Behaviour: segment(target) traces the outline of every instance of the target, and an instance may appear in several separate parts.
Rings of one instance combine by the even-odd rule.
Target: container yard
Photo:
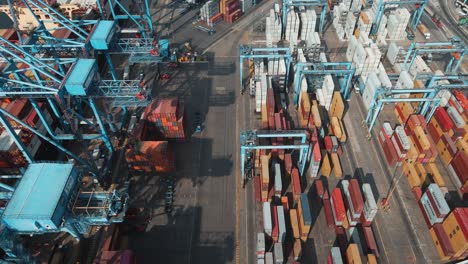
[[[0,263],[252,263],[265,264],[328,263],[463,263],[468,257],[468,67],[466,62],[468,31],[461,21],[462,2],[326,0],[314,1],[285,0],[135,1],[71,1],[13,0],[0,5],[0,72]]]

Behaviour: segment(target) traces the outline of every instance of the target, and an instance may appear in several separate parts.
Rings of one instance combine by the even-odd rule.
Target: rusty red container
[[[386,140],[388,141],[384,142],[383,148],[386,159],[389,166],[394,167],[398,161],[398,155],[392,141],[390,140]]]
[[[417,202],[418,200],[418,203],[421,198],[422,196],[422,191],[420,187],[418,186],[416,186],[412,188],[412,191],[414,196]]]
[[[330,153],[332,152],[332,148],[333,146],[331,136],[326,136],[325,135],[324,140],[325,149]]]
[[[460,151],[458,151],[450,163],[453,169],[457,175],[463,186],[468,179],[468,156],[466,152]]]
[[[370,251],[377,257],[379,257],[379,254],[374,234],[371,227],[363,227],[363,231],[367,246]]]
[[[450,117],[444,108],[440,107],[439,107],[435,110],[434,115],[434,117],[442,130],[442,131],[446,132],[453,128],[454,124]]]
[[[357,179],[351,179],[349,182],[349,190],[354,210],[353,214],[360,215],[362,212],[364,208],[364,202],[362,196],[362,195],[359,184]]]
[[[427,127],[427,131],[435,143],[438,143],[439,139],[440,141],[441,134],[438,133],[436,129],[432,123],[429,123]]]
[[[261,202],[261,185],[259,176],[254,176],[254,186],[255,198],[257,202]]]
[[[271,215],[272,213],[272,238],[275,243],[278,242],[279,231],[279,227],[277,215],[277,208],[276,206],[272,206]]]
[[[322,180],[318,179],[320,180],[316,180],[315,183],[316,195],[317,193],[318,198],[322,199],[324,194],[324,188]]]
[[[443,252],[446,256],[450,256],[456,253],[453,248],[450,242],[450,240],[446,233],[445,232],[442,226],[442,224],[435,224],[433,227],[433,229],[436,235]]]
[[[291,176],[292,186],[292,190],[294,195],[300,195],[302,191],[301,188],[299,172],[297,168],[293,168],[292,171]]]

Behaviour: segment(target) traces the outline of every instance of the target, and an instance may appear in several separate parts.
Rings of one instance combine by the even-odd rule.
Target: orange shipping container
[[[449,237],[450,242],[455,252],[454,257],[459,257],[463,254],[468,250],[468,216],[466,208],[455,208],[447,217],[442,224],[442,226],[445,232]]]
[[[299,226],[298,221],[298,216],[297,211],[296,209],[292,209],[289,211],[290,217],[291,225],[293,233],[293,237],[297,239],[300,238]]]
[[[361,258],[357,244],[351,243],[348,247],[346,251],[346,255],[347,263],[350,264],[357,264],[362,263]]]
[[[368,254],[367,257],[367,264],[377,264],[377,260],[375,255],[373,254]]]
[[[261,173],[262,183],[265,184],[269,184],[270,181],[268,180],[270,179],[269,172],[269,157],[266,155],[262,155],[261,158]]]
[[[426,166],[427,172],[431,175],[434,182],[441,187],[445,187],[445,182],[438,169],[436,164],[434,163],[427,163]]]
[[[433,241],[436,247],[437,253],[438,251],[439,256],[442,261],[446,261],[450,259],[452,257],[444,255],[444,253],[442,249],[439,241],[435,232],[433,228],[430,228],[429,231]]]

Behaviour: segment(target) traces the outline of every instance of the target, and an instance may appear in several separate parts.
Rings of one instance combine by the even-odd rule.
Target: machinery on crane
[[[1,213],[0,236],[0,248],[5,252],[7,261],[14,261],[20,263],[35,263],[21,240],[19,235],[27,235],[32,236],[50,233],[66,232],[78,240],[91,231],[92,226],[102,226],[122,222],[127,208],[128,196],[127,191],[128,185],[124,185],[120,190],[112,189],[104,191],[98,186],[93,184],[86,187],[82,183],[85,174],[72,163],[54,162],[56,163],[38,163],[30,164],[19,178],[18,182],[13,186],[0,182],[1,198],[7,203]]]

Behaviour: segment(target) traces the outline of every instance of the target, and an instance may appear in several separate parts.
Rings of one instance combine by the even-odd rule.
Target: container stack
[[[353,227],[357,225],[359,221],[364,208],[364,204],[361,193],[359,185],[356,179],[351,179],[350,181],[346,180],[341,181],[342,189],[344,193],[345,203],[347,206],[346,214],[349,226]]]
[[[360,13],[357,24],[357,28],[359,33],[358,35],[360,36],[362,35],[369,36],[371,29],[373,23],[374,17],[373,13],[369,10],[365,10]]]
[[[428,74],[433,73],[432,71],[426,63],[422,58],[421,56],[417,55],[412,66],[409,70],[410,74],[415,78],[416,78],[417,74]]]
[[[339,188],[334,188],[332,192],[331,198],[330,201],[332,209],[334,222],[336,226],[343,226],[343,225],[346,220],[346,213],[344,203],[341,192]]]
[[[207,23],[208,25],[212,26],[212,21],[211,23],[210,19],[216,16],[220,13],[220,7],[218,2],[217,1],[209,0],[201,7],[200,12],[201,19]]]
[[[310,35],[315,32],[316,26],[317,17],[316,13],[314,9],[305,9],[304,11],[300,13],[301,26],[300,35],[300,39],[308,41],[312,36]]]
[[[354,0],[351,5],[350,7],[350,11],[354,13],[356,13],[360,12],[363,4],[363,1],[358,1]]]
[[[422,211],[427,224],[429,228],[438,223],[442,223],[445,217],[450,213],[450,209],[439,186],[433,183],[429,185],[426,191],[422,196],[419,203],[423,210]]]
[[[346,23],[349,10],[343,3],[339,3],[341,4],[335,6],[333,10],[333,18],[334,16],[333,22],[333,26],[335,27],[339,40],[343,41],[346,40],[345,32],[344,30]]]
[[[346,60],[349,61],[353,61],[355,51],[357,47],[358,43],[357,43],[358,41],[354,35],[353,35],[351,36],[350,36],[348,45],[346,53]]]
[[[386,40],[388,33],[388,31],[386,27],[387,25],[387,21],[388,19],[386,15],[382,15],[382,19],[381,20],[380,25],[376,34],[376,44],[379,46],[387,47],[387,43]]]
[[[145,172],[149,173],[152,172],[171,172],[175,171],[175,154],[169,147],[169,143],[166,141],[140,141],[135,144],[135,146],[126,150],[125,157],[130,169],[134,171]]]
[[[322,88],[323,89],[320,89],[316,90],[317,99],[321,105],[322,105],[328,110],[329,110],[331,103],[333,95],[334,89],[334,84],[333,79],[331,75],[325,75],[323,79]]]
[[[361,216],[361,224],[364,226],[370,226],[376,215],[378,211],[378,209],[372,190],[370,185],[366,183],[362,185],[362,192],[365,199],[363,212]]]
[[[411,15],[407,9],[405,8],[397,8],[394,13],[389,15],[388,18],[387,24],[388,38],[391,40],[402,40],[406,38],[406,29],[410,19]]]
[[[142,141],[147,141],[165,139],[185,140],[185,124],[186,126],[184,106],[179,102],[178,98],[170,98],[168,99],[154,99],[147,107],[144,112],[145,128],[141,136]]]
[[[299,37],[300,24],[300,18],[298,14],[293,10],[295,9],[290,9],[287,14],[287,22],[285,34],[285,39],[290,42],[290,47],[293,48],[297,46]]]
[[[413,79],[410,74],[406,71],[402,71],[400,74],[396,84],[394,88],[397,89],[413,89],[414,87],[414,83]],[[409,96],[409,94],[398,94],[400,95],[396,95],[393,97],[400,98],[408,98]]]
[[[344,27],[344,30],[346,38],[348,39],[352,36],[353,36],[356,24],[356,20],[357,20],[356,16],[351,12],[349,12],[347,16],[346,23]]]
[[[242,14],[242,12],[240,8],[239,0],[230,0],[228,1],[224,1],[224,17],[225,21],[229,23],[233,23],[239,19]],[[222,5],[221,8],[223,8]]]
[[[278,14],[276,13],[274,9],[270,9],[270,16],[266,18],[266,43],[267,47],[276,47],[278,42],[281,40],[281,34],[282,26],[280,18]]]
[[[402,47],[398,46],[395,42],[391,42],[389,46],[387,54],[387,58],[391,65],[394,65],[402,63],[404,61],[406,54]]]
[[[266,108],[266,104],[267,90],[269,86],[268,83],[269,78],[265,75],[267,74],[263,74],[261,75],[260,76],[260,80],[256,82],[256,93],[255,97],[256,101],[256,110],[257,114],[262,112],[262,107],[265,106]]]
[[[442,261],[449,261],[462,260],[468,258],[468,208],[455,208],[441,224],[436,224],[429,230],[433,239],[440,257]]]

